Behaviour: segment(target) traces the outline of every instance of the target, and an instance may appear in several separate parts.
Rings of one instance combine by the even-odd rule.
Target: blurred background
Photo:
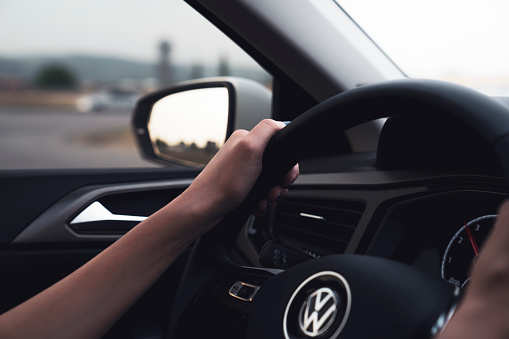
[[[129,121],[133,105],[141,95],[189,79],[226,75],[249,78],[271,87],[272,78],[264,70],[217,29],[181,0],[22,0],[0,0],[0,169],[88,168],[156,166],[141,159],[136,150],[130,130]],[[509,96],[509,44],[505,43],[509,22],[506,18],[509,8],[508,0],[486,0],[482,2],[471,0],[335,0],[409,77],[441,79],[465,85],[490,95]]]
[[[17,1],[13,0],[0,0],[0,169],[91,168],[134,167],[156,166],[141,159],[136,149],[130,130],[130,115],[137,99],[144,94],[189,79],[218,76],[239,76],[253,79],[270,87],[272,78],[248,56],[217,29],[181,0],[116,1],[80,0]]]

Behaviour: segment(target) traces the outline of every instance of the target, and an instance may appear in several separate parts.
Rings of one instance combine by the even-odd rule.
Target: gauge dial
[[[442,260],[441,274],[443,279],[453,284],[464,288],[470,279],[470,269],[475,262],[478,255],[480,256],[479,249],[496,221],[497,215],[485,215],[470,221],[462,226],[451,239],[447,247]]]

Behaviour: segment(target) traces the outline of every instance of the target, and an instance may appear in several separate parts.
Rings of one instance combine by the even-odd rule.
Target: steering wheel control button
[[[312,275],[300,284],[291,297],[286,308],[283,320],[283,330],[286,339],[309,338],[323,338],[332,339],[337,338],[345,326],[349,316],[351,307],[351,294],[349,285],[345,278],[336,272],[330,271],[324,271]]]
[[[263,267],[274,268],[285,270],[290,267],[294,266],[302,262],[315,258],[315,257],[284,246],[278,244],[272,241],[268,241],[264,246],[261,251],[259,260]]]
[[[242,301],[251,302],[259,289],[259,286],[248,284],[240,281],[236,281],[232,286],[229,291],[229,295],[235,298],[242,300]]]

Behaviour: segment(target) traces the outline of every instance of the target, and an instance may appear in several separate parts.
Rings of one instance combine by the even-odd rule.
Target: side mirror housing
[[[271,117],[271,91],[266,87],[254,81],[242,78],[232,77],[220,77],[190,81],[143,96],[137,103],[132,118],[132,125],[139,150],[146,159],[164,164],[178,164],[197,167],[205,166],[220,148],[235,129],[252,129],[260,120]]]

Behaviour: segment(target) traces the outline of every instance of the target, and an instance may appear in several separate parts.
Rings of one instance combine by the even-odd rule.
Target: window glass
[[[394,0],[335,0],[408,76],[420,78],[433,78],[457,83],[468,86],[490,95],[509,95],[509,46],[506,42],[506,36],[509,31],[509,21],[506,17],[509,10],[509,2],[505,0],[487,0],[483,1],[463,0],[428,0],[424,1]]]
[[[135,102],[143,94],[184,80],[222,75],[242,76],[269,85],[272,78],[222,33],[181,0],[44,0],[2,0],[0,4],[0,151],[0,169],[101,168],[157,166],[140,159],[130,129],[130,115]]]

